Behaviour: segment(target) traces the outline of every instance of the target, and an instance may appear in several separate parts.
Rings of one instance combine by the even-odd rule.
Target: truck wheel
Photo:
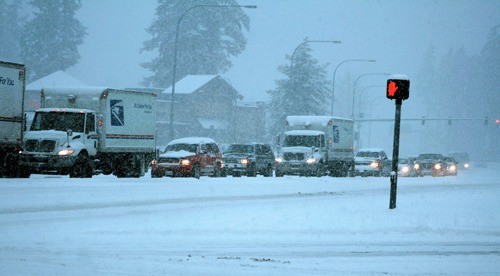
[[[251,166],[248,171],[247,174],[248,177],[255,177],[257,176],[257,172],[255,166]]]
[[[82,153],[80,154],[79,154],[75,163],[69,174],[70,178],[91,178],[92,176],[93,171],[93,167],[90,159],[86,153]]]

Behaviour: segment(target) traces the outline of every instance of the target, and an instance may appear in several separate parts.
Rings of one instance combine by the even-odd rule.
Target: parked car
[[[383,149],[367,148],[365,149],[361,149],[356,153],[355,158],[355,166],[353,176],[359,175],[364,176],[387,176],[390,174],[391,166],[391,162]]]
[[[223,162],[221,153],[218,146],[214,140],[206,137],[188,137],[174,140],[168,143],[165,152],[159,155],[158,158],[152,161],[151,172],[151,177],[155,178],[164,176],[177,177],[191,177],[198,178],[201,176],[211,176],[218,177],[222,175]]]
[[[468,169],[470,166],[470,161],[469,156],[467,152],[453,152],[449,154],[448,155],[448,156],[454,158],[458,164],[458,167],[461,169]]]
[[[246,144],[230,144],[223,155],[224,167],[224,174],[235,176],[239,176],[243,175],[255,177],[258,174],[268,177],[272,176],[275,162],[275,157],[270,145],[261,143],[250,143]]]
[[[415,161],[414,169],[415,169],[417,176],[423,176],[427,175],[438,176],[442,176],[446,175],[446,164],[444,163],[444,159],[443,155],[435,153],[426,153],[424,154],[420,154]]]
[[[416,172],[414,167],[415,163],[414,164],[415,158],[399,158],[398,161],[398,176],[405,177],[417,177]]]

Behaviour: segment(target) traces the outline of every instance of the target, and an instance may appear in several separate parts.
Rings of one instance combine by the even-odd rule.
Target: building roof
[[[86,86],[86,84],[75,78],[63,71],[60,70],[41,78],[30,83],[26,86],[26,90],[40,90],[45,87],[60,86]]]
[[[216,75],[187,75],[182,79],[177,82],[176,85],[175,93],[182,94],[189,94],[194,92],[215,78],[219,76]],[[171,93],[172,87],[169,87],[162,92],[164,93]]]

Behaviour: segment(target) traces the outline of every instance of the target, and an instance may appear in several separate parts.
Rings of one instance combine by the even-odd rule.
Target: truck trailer
[[[276,176],[281,176],[289,174],[321,176],[327,173],[331,176],[340,176],[344,177],[353,171],[354,167],[353,134],[353,120],[344,118],[329,116],[288,116],[286,119],[286,131],[278,136],[277,142],[278,146],[278,156],[276,159]]]
[[[113,174],[118,177],[139,177],[144,175],[148,165],[155,155],[156,93],[98,87],[48,87],[41,90],[41,109],[36,110],[32,123],[23,140],[23,150],[20,163],[21,168],[29,174],[35,173],[68,175],[71,177],[88,178],[95,174],[102,173],[106,175]]]
[[[0,152],[0,177],[22,177],[26,175],[19,169],[19,154],[23,137],[24,124],[25,120],[24,111],[25,83],[25,66],[21,64],[0,61]]]

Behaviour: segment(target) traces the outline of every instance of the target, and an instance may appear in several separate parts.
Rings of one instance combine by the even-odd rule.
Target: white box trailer
[[[277,175],[286,174],[310,174],[319,176],[326,172],[333,176],[346,176],[354,169],[353,132],[354,125],[353,120],[349,119],[331,116],[287,116],[285,131],[279,140],[279,162],[277,170]]]
[[[19,177],[23,175],[18,166],[19,158],[19,153],[21,149],[21,144],[23,136],[24,120],[25,75],[25,66],[21,64],[0,61],[0,151],[0,177]]]
[[[91,177],[93,173],[100,172],[107,174],[113,174],[119,177],[139,177],[144,175],[147,166],[154,157],[155,147],[156,93],[97,87],[48,87],[41,90],[41,104],[42,108],[36,111],[31,125],[24,138],[23,146],[24,150],[21,156],[21,165],[31,173],[45,173],[68,174],[72,177]]]

